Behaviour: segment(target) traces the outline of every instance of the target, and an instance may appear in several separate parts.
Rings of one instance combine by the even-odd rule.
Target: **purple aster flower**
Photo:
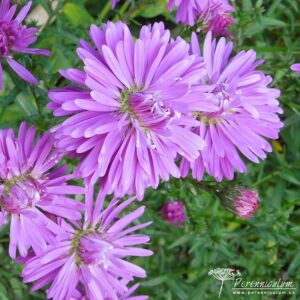
[[[30,9],[32,2],[30,1],[23,7],[15,18],[13,18],[15,14],[17,6],[16,4],[10,7],[10,0],[1,0],[0,9],[0,91],[3,87],[3,77],[1,61],[4,58],[11,68],[24,80],[33,84],[38,84],[38,80],[23,66],[13,59],[14,53],[34,54],[47,56],[51,55],[50,51],[33,48],[29,48],[30,45],[36,41],[36,34],[38,30],[35,28],[27,28],[27,26],[21,24]]]
[[[212,34],[208,33],[204,45],[203,55],[206,67],[207,73],[203,80],[202,90],[219,101],[219,109],[213,113],[193,112],[195,118],[200,122],[200,126],[194,127],[194,131],[205,140],[206,146],[197,159],[191,163],[183,159],[181,166],[183,176],[187,175],[188,169],[192,168],[192,174],[195,179],[201,180],[205,169],[209,175],[216,177],[217,182],[224,178],[233,179],[235,169],[242,173],[246,172],[247,168],[240,156],[240,153],[255,163],[259,163],[259,159],[266,159],[266,152],[272,152],[272,147],[264,138],[277,139],[280,129],[283,125],[278,116],[282,112],[277,99],[280,95],[280,90],[267,87],[272,81],[271,77],[255,69],[264,61],[256,59],[256,54],[254,50],[242,51],[230,59],[233,43],[227,43],[223,37],[218,42],[212,39]],[[198,40],[194,33],[192,45],[193,51],[199,52]]]
[[[220,197],[222,205],[228,210],[243,219],[246,219],[253,216],[259,205],[260,200],[257,192],[253,190],[242,187],[235,187],[227,191],[226,191],[224,195]]]
[[[300,63],[295,64],[291,65],[291,70],[295,71],[297,74],[300,74]]]
[[[104,200],[101,193],[97,197],[95,210],[93,207],[93,187],[87,185],[85,218],[82,223],[68,223],[61,219],[60,224],[65,232],[57,236],[57,243],[49,246],[45,252],[28,260],[22,274],[25,283],[34,282],[33,291],[51,283],[50,287],[47,291],[47,299],[64,300],[76,295],[80,291],[88,300],[109,299],[136,299],[129,296],[135,288],[128,289],[127,284],[137,277],[142,278],[146,277],[146,272],[140,267],[126,260],[127,256],[147,256],[152,255],[152,251],[136,247],[140,244],[146,244],[149,240],[149,236],[132,233],[147,226],[152,222],[139,224],[129,227],[131,223],[139,218],[144,213],[144,207],[140,207],[128,214],[121,214],[136,198],[131,198],[120,203],[115,197],[104,210],[103,206]]]
[[[204,26],[208,31],[212,31],[214,36],[221,35],[232,37],[227,31],[229,26],[234,23],[234,19],[229,16],[234,10],[227,0],[169,0],[168,5],[169,11],[173,10],[176,5],[178,8],[177,10],[176,21],[187,25],[194,26],[198,21],[202,27]]]
[[[35,135],[35,127],[27,128],[24,122],[20,127],[18,137],[15,137],[12,129],[6,130],[0,130],[0,226],[7,224],[9,215],[11,220],[10,229],[10,236],[9,253],[12,258],[16,258],[16,253],[17,247],[22,257],[26,256],[29,248],[32,247],[35,253],[41,253],[46,249],[47,243],[52,242],[57,232],[61,229],[53,220],[52,216],[66,217],[72,220],[81,219],[82,204],[78,201],[73,200],[66,195],[72,194],[82,194],[85,189],[74,186],[67,185],[67,180],[72,177],[65,174],[66,164],[54,169],[53,168],[63,156],[57,150],[53,150],[53,139],[51,134],[47,133],[42,136],[34,143]]]
[[[179,201],[169,201],[167,202],[166,202],[161,210],[161,212],[163,217],[167,222],[171,224],[176,224],[183,223],[187,220],[186,219],[183,202]]]
[[[196,110],[208,112],[217,110],[215,99],[196,101],[202,96],[198,87],[192,85],[199,82],[204,73],[202,59],[197,55],[189,54],[189,45],[182,39],[170,40],[170,32],[164,29],[163,23],[156,23],[152,26],[143,26],[139,37],[135,42],[126,24],[119,22],[115,24],[110,22],[101,28],[91,25],[90,36],[96,47],[95,49],[83,40],[77,52],[84,64],[84,71],[73,69],[62,71],[61,75],[83,87],[69,86],[50,91],[49,96],[52,101],[48,107],[53,110],[55,116],[71,116],[56,127],[56,146],[64,151],[76,152],[82,159],[76,171],[77,176],[90,179],[93,184],[101,177],[102,192],[120,197],[126,194],[136,193],[139,200],[143,198],[144,190],[149,186],[156,188],[159,183],[159,179],[168,180],[170,176],[179,177],[180,173],[175,161],[179,153],[189,161],[196,159],[204,145],[202,138],[185,127],[199,123],[187,115]]]

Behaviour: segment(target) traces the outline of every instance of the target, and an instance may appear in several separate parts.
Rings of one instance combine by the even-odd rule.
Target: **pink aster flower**
[[[152,251],[136,247],[140,244],[144,244],[149,241],[149,237],[141,234],[132,234],[137,230],[148,226],[151,222],[128,226],[143,214],[145,207],[140,207],[128,214],[122,214],[123,210],[129,206],[136,198],[131,198],[120,203],[115,197],[104,210],[103,205],[104,200],[99,193],[96,202],[96,208],[93,210],[93,187],[88,186],[86,196],[86,209],[85,218],[82,223],[68,223],[62,220],[59,225],[66,231],[57,237],[57,243],[50,245],[44,253],[27,261],[22,274],[25,283],[34,282],[33,291],[51,283],[50,287],[47,291],[47,299],[64,300],[76,295],[80,291],[88,300],[109,299],[136,299],[129,297],[136,287],[128,289],[127,284],[137,277],[142,278],[146,277],[146,272],[140,267],[126,260],[128,256],[142,257],[152,255]]]
[[[17,6],[16,4],[10,7],[10,0],[1,0],[0,9],[0,91],[3,87],[3,78],[1,60],[5,60],[14,71],[16,73],[24,80],[33,84],[38,84],[38,80],[23,66],[13,59],[14,53],[34,54],[47,56],[51,55],[50,51],[33,48],[29,48],[30,45],[36,41],[36,34],[38,30],[35,28],[27,28],[27,26],[21,24],[28,12],[33,2],[29,1],[20,11],[15,18],[13,18],[15,14]]]
[[[295,64],[291,65],[291,70],[295,71],[297,74],[300,74],[300,63]]]
[[[212,31],[214,36],[220,35],[224,35],[232,37],[227,31],[229,26],[234,23],[233,19],[230,15],[234,10],[227,0],[169,0],[168,5],[169,11],[173,10],[176,5],[178,8],[177,10],[176,21],[187,25],[194,26],[198,22],[203,26],[207,28],[208,31]]]
[[[226,193],[221,199],[222,204],[225,208],[238,216],[243,219],[246,219],[253,216],[259,205],[260,200],[257,192],[243,187],[235,187],[235,188]]]
[[[8,222],[8,217],[10,217],[10,236],[9,253],[11,257],[15,258],[17,247],[22,257],[26,256],[29,248],[32,247],[35,253],[41,253],[46,249],[47,243],[51,243],[60,227],[52,220],[52,216],[66,217],[72,220],[81,219],[82,204],[68,197],[69,194],[79,194],[84,192],[84,189],[75,186],[67,185],[67,180],[72,176],[64,174],[66,170],[66,164],[53,170],[53,168],[63,156],[53,149],[53,139],[51,133],[46,133],[34,142],[35,136],[35,127],[27,128],[24,122],[20,127],[18,137],[15,137],[12,129],[6,130],[0,130],[0,227]]]
[[[189,45],[182,39],[171,40],[169,31],[164,29],[163,23],[156,23],[152,26],[143,26],[139,37],[135,42],[127,26],[122,21],[115,24],[110,22],[101,28],[91,25],[90,36],[96,48],[83,41],[77,52],[84,64],[84,71],[73,69],[62,71],[62,75],[80,86],[69,86],[50,91],[49,96],[52,101],[48,107],[53,110],[55,116],[69,116],[64,122],[56,127],[56,146],[64,151],[75,152],[83,157],[75,173],[80,177],[89,178],[93,184],[101,176],[102,192],[120,197],[126,194],[136,193],[139,200],[143,198],[144,190],[149,186],[156,188],[159,183],[159,179],[168,180],[170,176],[179,177],[180,173],[175,161],[179,153],[189,161],[196,159],[204,145],[201,137],[191,132],[186,126],[199,123],[187,115],[191,112],[197,110],[208,112],[214,111],[217,107],[214,99],[197,101],[201,96],[199,88],[192,85],[199,82],[204,73],[202,59],[197,55],[189,54]]]
[[[203,80],[202,88],[210,97],[214,97],[219,103],[219,109],[213,113],[193,112],[195,118],[200,122],[200,126],[194,127],[194,131],[205,140],[206,146],[197,159],[191,163],[184,159],[181,166],[182,174],[187,176],[188,168],[192,168],[192,174],[195,179],[201,180],[205,169],[209,175],[216,177],[216,181],[221,181],[224,177],[230,180],[234,178],[234,170],[244,173],[247,169],[245,164],[239,155],[242,154],[254,163],[259,163],[259,159],[266,159],[266,152],[271,152],[272,148],[265,138],[277,140],[280,129],[283,125],[278,116],[282,112],[277,99],[280,95],[280,90],[267,87],[272,81],[271,77],[256,69],[263,61],[256,59],[256,54],[254,50],[242,51],[230,59],[233,46],[231,42],[227,44],[223,37],[218,41],[212,39],[212,34],[208,33],[204,45],[203,55],[206,67],[207,73]],[[193,51],[199,52],[197,36],[193,35]]]
[[[166,202],[161,210],[161,212],[163,217],[167,222],[171,224],[176,224],[183,223],[187,220],[186,219],[183,202],[179,201],[169,201],[167,202]]]

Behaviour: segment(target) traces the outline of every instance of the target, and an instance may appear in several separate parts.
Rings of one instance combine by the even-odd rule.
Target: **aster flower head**
[[[132,222],[138,219],[144,213],[144,207],[139,207],[127,215],[123,212],[136,198],[131,198],[121,203],[116,197],[104,208],[102,194],[97,195],[95,210],[93,206],[93,186],[87,186],[85,216],[81,223],[68,223],[62,220],[60,224],[66,231],[57,237],[57,243],[49,246],[44,253],[27,261],[22,275],[25,282],[35,282],[33,290],[38,289],[51,282],[50,287],[47,291],[47,298],[57,300],[69,299],[71,296],[75,297],[78,292],[89,300],[108,299],[133,299],[141,300],[146,298],[142,296],[135,298],[130,296],[138,286],[128,288],[127,285],[136,277],[142,278],[146,277],[146,272],[140,267],[126,260],[128,256],[142,257],[152,255],[150,250],[140,248],[136,245],[148,243],[149,236],[134,233],[135,231],[148,226],[151,222],[130,226]]]
[[[186,221],[186,217],[183,203],[180,201],[170,201],[166,202],[161,210],[162,215],[163,219],[167,221],[168,223],[176,225],[177,224],[183,223]]]
[[[31,44],[36,41],[36,34],[38,30],[35,28],[29,28],[21,23],[28,13],[33,1],[29,1],[20,11],[14,19],[14,16],[17,8],[17,4],[10,6],[10,0],[1,0],[0,9],[0,90],[3,86],[3,78],[1,61],[5,60],[14,71],[17,74],[24,80],[32,84],[38,84],[38,80],[23,66],[14,59],[14,55],[15,53],[43,55],[48,56],[52,54],[48,51],[35,48],[29,48]]]
[[[53,138],[51,133],[46,133],[34,142],[35,136],[35,128],[31,127],[27,129],[24,122],[20,127],[18,136],[16,138],[12,129],[6,130],[0,130],[0,226],[2,226],[11,220],[10,227],[10,236],[9,253],[11,257],[15,258],[17,248],[21,256],[26,256],[30,247],[36,253],[42,253],[46,248],[47,244],[52,242],[60,228],[54,221],[52,217],[66,217],[73,220],[80,219],[81,217],[82,204],[78,201],[73,200],[67,195],[72,194],[79,194],[84,192],[83,188],[67,185],[67,181],[71,176],[65,175],[66,165],[54,168],[62,157],[58,151],[53,149]]]
[[[109,22],[101,28],[91,25],[90,36],[94,43],[95,48],[82,40],[77,52],[84,64],[84,71],[73,69],[62,71],[62,75],[81,86],[70,86],[50,91],[49,96],[52,101],[48,107],[53,110],[55,116],[69,116],[64,122],[56,127],[56,146],[64,151],[75,152],[83,157],[76,171],[77,176],[88,178],[93,184],[101,176],[102,192],[120,197],[126,194],[136,193],[139,200],[143,198],[144,190],[150,186],[156,189],[160,178],[167,181],[170,176],[179,177],[180,173],[174,161],[179,153],[190,161],[196,159],[204,145],[201,137],[191,132],[186,126],[199,123],[188,115],[191,111],[198,110],[208,112],[217,109],[214,100],[198,100],[201,96],[198,87],[190,88],[201,79],[203,70],[202,58],[189,54],[189,45],[182,39],[171,40],[169,31],[165,29],[163,23],[156,23],[152,26],[143,26],[139,37],[135,42],[127,26],[123,22],[113,23]]]
[[[272,147],[266,139],[277,139],[280,129],[283,125],[278,116],[282,112],[277,99],[280,95],[280,90],[268,87],[272,81],[271,77],[256,69],[264,61],[256,59],[256,54],[254,50],[242,51],[230,59],[233,46],[232,42],[227,43],[223,37],[218,41],[212,39],[212,34],[208,33],[204,45],[203,55],[206,67],[207,73],[203,80],[202,88],[208,96],[216,99],[219,103],[219,109],[212,113],[196,112],[192,113],[200,123],[199,127],[194,127],[194,131],[205,140],[206,146],[198,158],[191,164],[184,159],[181,164],[182,176],[186,175],[191,166],[193,178],[201,180],[205,170],[210,175],[215,177],[216,181],[221,181],[224,177],[230,180],[234,178],[234,170],[244,174],[247,170],[246,166],[240,156],[241,153],[252,162],[259,163],[259,159],[265,159],[267,153],[272,151]],[[199,53],[198,39],[194,34],[192,50]]]
[[[298,74],[300,74],[300,63],[295,64],[291,65],[290,69],[291,67],[291,71],[292,70]]]
[[[246,219],[253,216],[255,211],[258,209],[260,200],[257,192],[253,190],[241,186],[237,186],[232,189],[227,190],[224,194],[220,196],[221,204],[228,210],[243,219]]]
[[[169,0],[168,5],[169,10],[172,11],[175,6],[178,6],[176,17],[176,21],[187,25],[194,26],[196,23],[200,25],[200,28],[205,29],[212,32],[214,36],[223,35],[233,38],[228,32],[228,27],[234,23],[234,19],[230,15],[234,10],[227,0]]]

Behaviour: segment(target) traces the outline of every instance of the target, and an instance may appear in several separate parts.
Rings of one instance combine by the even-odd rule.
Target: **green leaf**
[[[93,17],[89,14],[85,8],[74,3],[67,3],[63,8],[63,13],[67,18],[70,22],[72,24],[77,27],[87,25],[94,22],[94,21]]]
[[[299,249],[295,252],[297,253],[296,255],[290,264],[288,269],[287,272],[289,274],[293,274],[293,272],[297,269],[299,269],[300,265],[300,248],[297,248]]]
[[[151,18],[155,17],[164,13],[166,8],[167,2],[164,0],[165,1],[160,1],[154,5],[152,4],[150,5],[139,14],[140,15],[146,18]]]
[[[279,176],[283,179],[289,182],[298,186],[300,186],[300,182],[297,178],[296,173],[295,175],[290,172],[285,172],[287,173],[281,173]]]
[[[151,280],[149,280],[142,282],[142,286],[149,287],[153,287],[159,285],[160,285],[169,279],[170,278],[166,275],[161,275],[163,276],[158,276],[155,278]]]
[[[281,27],[287,26],[287,23],[284,22],[280,20],[274,18],[268,17],[261,17],[260,23],[264,26],[268,26]]]
[[[185,244],[192,239],[192,235],[189,233],[187,234],[186,234],[182,236],[169,246],[168,249],[171,249],[182,245]]]
[[[180,299],[183,300],[188,299],[186,292],[180,287],[180,283],[173,280],[169,280],[168,279],[167,284],[172,291],[176,294],[176,299]]]

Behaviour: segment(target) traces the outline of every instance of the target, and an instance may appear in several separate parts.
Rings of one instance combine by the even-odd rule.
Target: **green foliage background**
[[[295,296],[244,296],[253,299],[300,299],[299,283],[300,279],[300,201],[300,78],[289,69],[290,64],[300,60],[300,4],[298,0],[277,0],[273,1],[237,0],[234,3],[236,24],[231,28],[234,35],[235,51],[252,48],[256,50],[259,58],[265,58],[266,62],[261,68],[275,79],[272,85],[282,90],[281,102],[284,109],[283,119],[285,124],[280,140],[273,142],[274,151],[266,160],[258,165],[249,164],[249,173],[242,176],[238,175],[236,180],[252,188],[258,189],[262,200],[260,209],[253,219],[241,220],[223,209],[213,193],[207,193],[210,182],[195,183],[190,180],[175,180],[161,185],[157,191],[148,190],[143,204],[148,207],[144,219],[154,221],[152,226],[144,231],[153,237],[149,247],[156,253],[149,259],[138,259],[138,263],[148,271],[147,279],[141,281],[140,292],[150,295],[150,299],[160,300],[189,300],[216,299],[220,282],[208,275],[209,269],[232,267],[240,270],[245,280],[273,280],[277,279],[292,280],[299,287]],[[29,86],[11,73],[5,73],[5,90],[0,95],[0,128],[17,128],[22,120],[35,124],[41,133],[58,122],[46,108],[47,89],[66,84],[57,72],[63,68],[80,66],[75,50],[80,38],[87,38],[88,27],[93,22],[99,24],[103,21],[120,19],[127,22],[134,33],[138,32],[142,24],[163,20],[172,31],[173,36],[181,35],[188,39],[191,30],[175,24],[175,13],[170,14],[166,8],[166,0],[135,0],[130,4],[121,1],[117,8],[112,11],[109,0],[81,0],[67,1],[59,0],[57,8],[51,9],[51,0],[33,0],[34,7],[41,5],[51,17],[41,30],[37,46],[53,50],[53,56],[49,58],[39,57],[19,57],[19,61],[25,64],[42,82],[38,87]],[[7,255],[8,231],[5,227],[0,233],[0,300],[13,299],[45,299],[44,292],[32,293],[29,286],[22,284],[19,275],[22,267],[12,262]],[[185,202],[188,220],[184,227],[172,227],[161,219],[159,211],[166,200],[179,199]],[[245,299],[232,294],[229,281],[224,288],[221,299]],[[26,1],[14,1],[21,3]]]

